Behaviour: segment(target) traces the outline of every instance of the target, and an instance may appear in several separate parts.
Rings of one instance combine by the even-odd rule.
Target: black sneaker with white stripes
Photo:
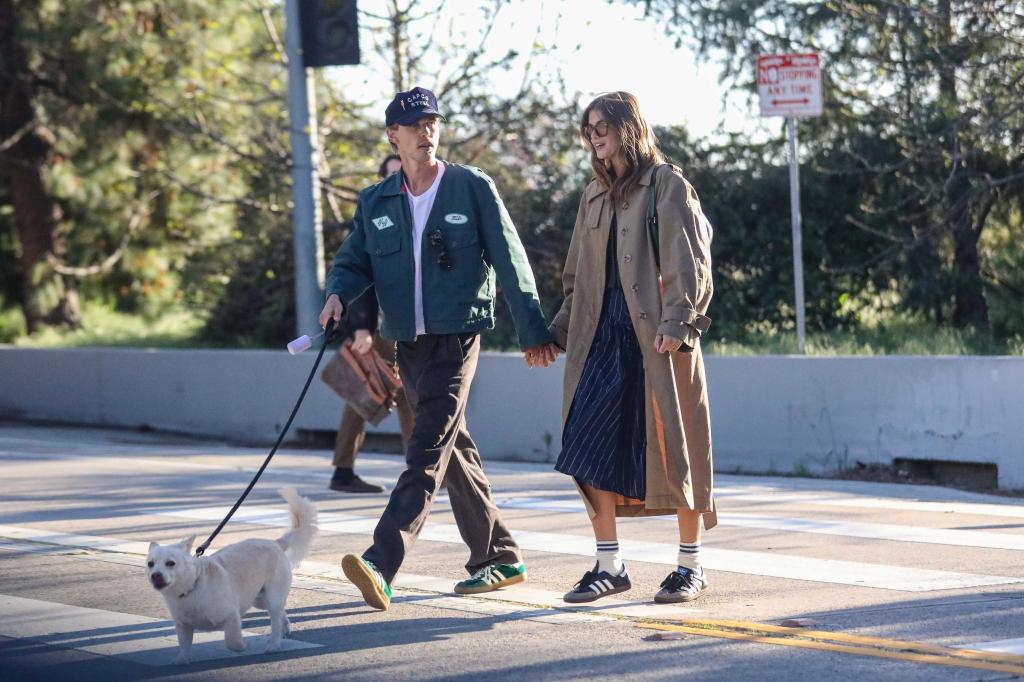
[[[655,596],[654,600],[658,603],[680,603],[693,601],[701,596],[708,590],[709,582],[702,568],[696,572],[680,566],[678,569],[669,574],[667,578],[661,583],[661,589]]]
[[[631,582],[624,566],[618,575],[603,571],[599,571],[596,563],[594,569],[585,573],[583,577],[570,592],[566,593],[563,598],[566,603],[584,603],[591,602],[603,597],[627,591],[631,588]]]

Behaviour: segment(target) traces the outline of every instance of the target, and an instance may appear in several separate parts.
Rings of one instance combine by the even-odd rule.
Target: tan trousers
[[[344,408],[335,442],[333,466],[341,468],[353,469],[356,458],[365,440],[365,420],[347,404]],[[398,415],[403,445],[403,449],[409,440],[413,425],[413,413],[403,389],[399,389],[396,398],[396,408]],[[373,347],[388,364],[394,364],[396,358],[395,343],[384,339],[379,335],[374,335]]]

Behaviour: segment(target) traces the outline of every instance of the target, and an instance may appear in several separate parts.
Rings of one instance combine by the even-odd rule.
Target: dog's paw
[[[270,654],[279,652],[281,647],[280,642],[269,642],[266,648],[265,653]]]
[[[188,665],[191,661],[190,656],[180,653],[172,660],[172,665]]]

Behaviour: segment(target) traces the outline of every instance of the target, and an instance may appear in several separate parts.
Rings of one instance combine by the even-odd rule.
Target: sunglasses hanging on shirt
[[[451,270],[454,266],[450,255],[445,247],[442,232],[439,230],[434,230],[429,235],[430,246],[440,250],[437,259],[438,266],[445,270]]]

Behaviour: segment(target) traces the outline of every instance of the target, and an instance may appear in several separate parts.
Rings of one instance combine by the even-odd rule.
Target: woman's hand
[[[668,353],[676,351],[682,346],[682,340],[674,337],[658,334],[655,339],[654,350],[659,353]]]
[[[353,351],[360,354],[365,354],[371,350],[373,341],[373,337],[372,333],[365,329],[359,329],[355,331],[352,346],[351,345]]]
[[[524,353],[524,358],[527,364],[530,368],[539,367],[547,367],[556,361],[559,353],[559,349],[557,345],[552,342],[544,344],[527,349]]]

